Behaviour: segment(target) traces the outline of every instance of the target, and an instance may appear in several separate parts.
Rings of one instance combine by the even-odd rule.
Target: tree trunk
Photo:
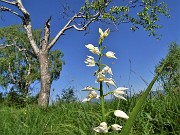
[[[48,53],[47,51],[43,51],[41,49],[38,56],[39,60],[40,68],[41,84],[41,88],[38,99],[38,105],[42,107],[47,107],[49,103],[50,91],[50,80],[51,78],[49,70],[48,61]]]

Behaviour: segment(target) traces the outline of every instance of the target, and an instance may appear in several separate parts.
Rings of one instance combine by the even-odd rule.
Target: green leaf
[[[126,123],[121,132],[120,135],[128,135],[131,129],[136,118],[138,114],[142,109],[144,107],[142,107],[152,87],[156,81],[159,76],[162,72],[164,68],[164,66],[166,62],[166,60],[163,65],[161,67],[158,72],[149,85],[142,95],[137,102],[135,107],[133,109],[129,116],[129,118]]]

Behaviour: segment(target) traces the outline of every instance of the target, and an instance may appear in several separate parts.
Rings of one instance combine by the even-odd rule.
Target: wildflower
[[[90,44],[86,45],[85,46],[90,50],[92,50],[94,47],[94,45]]]
[[[86,102],[91,100],[92,99],[97,98],[97,100],[100,96],[95,92],[97,91],[90,91],[88,95],[85,99],[82,100],[82,102]]]
[[[99,31],[100,37],[103,37],[103,33],[104,34],[101,28],[99,28]]]
[[[111,68],[107,66],[105,66],[102,71],[103,73],[107,73],[111,75],[113,75],[112,72]]]
[[[110,32],[110,30],[108,28],[104,33],[104,38],[108,36]]]
[[[129,117],[126,113],[120,110],[116,110],[115,109],[114,114],[116,117],[120,117],[126,119],[130,118]]]
[[[96,54],[100,55],[100,51],[99,51],[98,47],[95,47],[91,44],[87,44],[89,45],[85,45],[89,50],[91,52],[95,54]]]
[[[85,62],[87,65],[88,66],[93,67],[91,66],[95,66],[96,62],[95,62],[93,57],[91,56],[86,56],[88,57],[85,61]]]
[[[120,131],[122,128],[123,127],[117,124],[112,124],[114,125],[111,125],[113,131]]]
[[[97,127],[93,128],[93,130],[99,133],[107,133],[108,132],[108,128],[106,122],[101,122],[103,123],[99,123],[101,124]]]
[[[117,87],[115,84],[114,80],[111,78],[105,78],[104,81],[107,85],[111,85],[115,87]]]
[[[83,89],[81,90],[84,91],[94,91],[96,89],[90,86],[88,86]]]
[[[106,76],[102,73],[104,72],[100,72],[97,74],[97,78],[96,82],[100,82],[104,81],[105,77]]]
[[[114,95],[116,98],[125,100],[127,99],[122,96],[125,94],[125,90],[129,89],[128,88],[122,87],[118,87],[118,88],[114,90]]]
[[[104,38],[108,36],[110,32],[110,30],[108,28],[104,33],[100,27],[99,29],[100,38],[103,40],[104,40]]]
[[[90,50],[89,51],[95,54],[96,54],[100,55],[100,51],[99,51],[98,47],[94,47],[94,49]]]
[[[105,56],[106,54],[106,57],[110,58],[114,58],[118,59],[115,57],[115,53],[111,51],[107,51],[109,52],[106,52]]]

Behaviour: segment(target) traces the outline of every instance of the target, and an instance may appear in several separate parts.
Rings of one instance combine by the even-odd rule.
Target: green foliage
[[[58,94],[57,97],[57,102],[63,102],[70,103],[76,101],[77,101],[77,96],[76,98],[74,87],[70,87],[66,89],[63,89],[62,91],[61,98]]]
[[[37,104],[37,101],[38,95],[34,96],[26,95],[26,96],[19,92],[12,89],[8,92],[2,93],[0,93],[0,103],[6,106],[13,107],[11,106],[19,108],[24,107],[31,104]]]
[[[29,95],[29,90],[31,90],[30,85],[36,81],[40,81],[40,71],[38,59],[34,54],[23,28],[21,25],[14,25],[12,26],[0,28],[0,42],[5,45],[0,47],[0,53],[0,86],[7,88],[9,86],[15,90],[19,91],[21,94],[27,96],[28,93]],[[64,63],[61,59],[63,56],[62,52],[60,52],[60,50],[49,51],[49,70],[51,74],[52,77],[51,82],[58,79],[60,75],[60,71],[62,70],[62,66]],[[33,30],[33,34],[35,38],[35,40],[39,46],[40,48],[40,44],[41,30]],[[8,44],[10,46],[4,46]]]
[[[92,129],[97,125],[96,120],[101,118],[101,109],[98,103],[83,104],[76,102],[69,104],[64,102],[55,106],[51,106],[44,110],[39,108],[38,106],[28,106],[24,108],[18,109],[12,107],[8,107],[0,105],[0,135],[22,135],[26,134],[31,135],[51,135],[55,134],[62,135],[93,135],[94,133]],[[129,135],[178,135],[180,132],[179,123],[180,111],[179,109],[180,105],[180,101],[179,94],[180,93],[176,92],[171,95],[161,95],[147,99],[144,104],[144,108],[138,115]],[[119,105],[119,107],[128,112],[130,112],[134,106],[139,96],[135,96],[131,98],[130,97],[126,103],[121,101],[115,100],[107,103],[105,105],[108,110],[106,111],[114,110]],[[117,119],[117,122],[122,125],[126,122],[121,119]],[[107,119],[108,122],[114,121],[115,117],[112,117]],[[115,135],[119,133],[108,133],[106,134]]]
[[[101,11],[100,17],[96,19],[106,23],[120,24],[123,23],[130,23],[131,25],[130,30],[134,31],[139,28],[139,25],[143,27],[145,31],[149,31],[149,35],[155,36],[159,38],[156,33],[157,28],[158,29],[162,27],[158,24],[159,18],[159,17],[163,15],[167,17],[170,17],[169,12],[169,10],[167,6],[164,2],[159,2],[159,0],[138,0],[130,1],[122,0],[121,2],[117,2],[112,0],[96,0],[92,2],[88,2],[90,1],[88,0],[85,1],[85,6],[81,7],[81,11],[85,13],[86,17],[87,20],[91,19],[93,15]]]
[[[25,88],[26,82],[28,86],[32,83],[40,78],[39,73],[38,75],[39,70],[38,65],[36,58],[29,56],[27,58],[27,55],[25,51],[19,52],[19,49],[25,48],[26,49],[33,54],[32,49],[30,49],[30,46],[26,34],[25,36],[25,32],[21,26],[11,26],[9,27],[5,27],[0,29],[0,38],[2,42],[3,40],[3,44],[8,45],[16,44],[16,47],[15,45],[7,47],[1,48],[0,51],[0,66],[2,67],[0,71],[0,76],[1,82],[0,80],[0,85],[7,88],[9,84],[13,84],[13,87],[22,90]],[[30,69],[31,74],[27,75]],[[40,30],[37,30],[39,34],[40,34]],[[40,36],[36,38],[40,38]],[[38,36],[38,34],[35,35]]]
[[[173,91],[176,90],[180,91],[180,46],[176,43],[171,43],[171,45],[169,47],[169,51],[166,57],[167,61],[167,62],[164,69],[162,73],[159,77],[159,81],[162,83],[163,89],[167,92]],[[155,72],[157,72],[157,71],[164,61],[164,59],[163,58],[157,66]]]
[[[49,67],[50,67],[49,69],[51,73],[51,83],[54,79],[55,80],[59,79],[61,70],[62,70],[62,65],[66,63],[62,60],[59,58],[61,58],[65,55],[59,50],[53,50],[55,51],[50,51],[49,54]]]

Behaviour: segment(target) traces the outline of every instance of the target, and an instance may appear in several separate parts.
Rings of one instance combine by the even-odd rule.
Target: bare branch
[[[14,44],[10,44],[4,45],[5,44],[0,44],[0,49],[8,47],[14,46]]]
[[[75,25],[68,26],[70,27],[68,29],[72,27],[78,31],[82,31],[86,30],[89,25],[97,19],[100,14],[98,13],[95,18],[90,19],[85,25],[79,28]]]
[[[27,76],[29,76],[31,73],[32,66],[29,61],[28,58],[27,54],[25,52],[25,58],[28,64]]]
[[[67,23],[59,32],[55,37],[49,44],[48,49],[50,50],[60,37],[62,35],[63,35],[66,30],[73,28],[79,31],[83,31],[86,30],[89,25],[97,19],[98,19],[99,15],[100,17],[100,12],[99,12],[93,16],[86,24],[79,28],[75,25],[70,25],[75,19],[80,18],[84,19],[87,17],[83,15],[80,15],[76,14],[70,19],[69,20]]]
[[[16,2],[12,1],[12,2],[5,0],[0,0],[2,2],[12,5],[16,5]]]
[[[68,28],[71,23],[71,21],[72,23],[76,16],[75,14],[67,23],[58,33],[55,37],[56,38],[52,38],[54,39],[49,43],[48,48],[48,50],[50,50],[60,37],[63,33],[64,35],[64,32],[68,29],[70,28]]]
[[[42,50],[46,50],[49,42],[50,32],[50,24],[51,16],[46,22],[44,28],[44,37],[42,41]]]
[[[11,9],[7,8],[8,7],[1,6],[0,9],[0,11],[6,11],[11,13],[21,18],[22,19],[24,19],[24,17],[20,15],[16,12]]]
[[[33,37],[32,31],[32,27],[31,22],[30,15],[26,9],[24,7],[21,0],[16,0],[16,5],[20,11],[21,11],[24,16],[23,21],[23,25],[25,29],[30,43],[33,49],[35,54],[38,55],[39,51],[39,49]]]
[[[24,16],[26,19],[30,19],[30,15],[26,9],[24,7],[21,0],[16,0],[16,5],[20,11],[24,14]]]

